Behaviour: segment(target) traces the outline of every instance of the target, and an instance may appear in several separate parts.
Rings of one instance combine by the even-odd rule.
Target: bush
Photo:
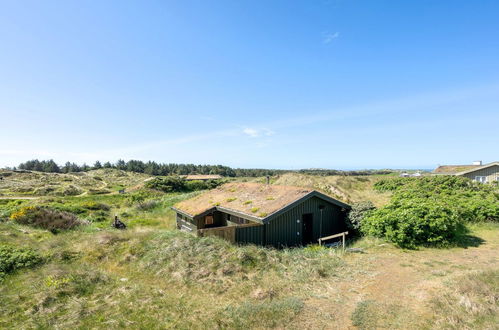
[[[186,181],[185,186],[186,190],[189,191],[193,191],[211,189],[215,188],[220,185],[223,182],[219,180],[208,180],[204,181],[198,180],[194,180],[190,181]]]
[[[151,189],[157,190],[165,192],[176,192],[185,190],[185,180],[178,176],[169,176],[165,177],[157,177],[151,180],[146,182],[145,187]]]
[[[75,215],[71,213],[38,206],[27,206],[14,213],[10,217],[10,219],[15,221],[20,224],[27,225],[49,230],[56,233],[59,230],[65,230],[72,229],[85,223],[78,219]]]
[[[375,210],[376,208],[373,203],[369,201],[364,201],[366,202],[361,202],[353,204],[347,218],[347,225],[349,229],[355,232],[359,232],[363,219],[371,213],[371,211]]]
[[[93,201],[88,201],[81,204],[82,207],[89,210],[98,210],[109,211],[110,209],[110,207],[106,204]]]
[[[373,211],[363,220],[361,228],[362,232],[366,234],[385,238],[401,247],[408,248],[414,248],[419,245],[446,245],[456,239],[463,230],[463,226],[458,213],[454,208],[441,202],[436,199],[431,200],[425,199],[399,199],[380,209]]]
[[[432,176],[434,177],[385,179],[377,182],[374,187],[379,191],[392,191],[393,195],[390,204],[371,213],[361,225],[361,231],[368,234],[386,238],[400,246],[411,247],[422,244],[446,244],[456,239],[464,223],[486,221],[499,221],[499,193],[496,186],[473,182],[465,177],[447,176]]]
[[[41,263],[43,259],[37,252],[31,249],[27,248],[15,248],[10,246],[4,245],[0,245],[0,280],[1,282],[6,275],[15,271],[22,268],[29,268]]]
[[[435,192],[440,193],[447,192],[451,193],[461,189],[468,190],[479,190],[488,189],[488,186],[473,182],[465,177],[453,176],[428,176],[430,177],[408,178],[393,178],[380,180],[374,184],[374,189],[380,191],[398,191],[404,189],[423,191],[428,193]]]
[[[199,190],[212,189],[220,185],[223,182],[220,180],[211,180],[203,181],[199,180],[187,181],[183,178],[179,176],[169,176],[165,177],[157,177],[145,183],[146,188],[153,189],[165,192],[176,192],[195,191]]]
[[[141,211],[145,211],[153,209],[160,205],[160,202],[157,200],[149,200],[147,201],[142,201],[138,203],[137,202],[136,208]]]
[[[74,196],[82,194],[83,191],[79,188],[73,185],[69,185],[65,187],[59,192],[58,191],[58,195],[67,196]]]

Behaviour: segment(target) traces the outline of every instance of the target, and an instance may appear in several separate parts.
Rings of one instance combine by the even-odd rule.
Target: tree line
[[[53,160],[43,160],[33,159],[20,164],[17,169],[24,170],[37,171],[53,173],[61,173],[82,172],[104,168],[109,168],[152,175],[159,175],[163,176],[176,175],[203,174],[217,174],[226,177],[250,177],[273,176],[289,172],[296,172],[304,174],[319,175],[361,175],[388,174],[392,172],[391,170],[376,170],[346,171],[322,169],[306,169],[295,171],[287,170],[265,169],[251,169],[233,168],[221,165],[202,165],[188,164],[166,163],[159,163],[152,161],[145,162],[138,160],[133,160],[125,161],[121,159],[114,163],[97,161],[92,165],[83,164],[79,165],[73,162],[67,162],[63,165],[59,165]]]
[[[133,160],[125,161],[121,159],[114,163],[97,161],[92,165],[85,164],[79,165],[73,162],[66,162],[63,166],[59,165],[53,160],[43,160],[33,159],[20,164],[17,169],[22,170],[39,171],[53,173],[61,173],[82,172],[104,168],[109,168],[152,175],[159,175],[163,176],[174,175],[203,174],[215,174],[227,177],[245,176],[256,177],[269,175],[272,176],[286,171],[280,170],[256,169],[234,169],[230,167],[221,165],[202,165],[188,164],[166,163],[159,163],[152,161],[145,162],[138,160]]]

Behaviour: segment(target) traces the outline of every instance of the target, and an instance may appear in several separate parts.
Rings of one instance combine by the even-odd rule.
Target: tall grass
[[[499,269],[493,269],[491,270],[477,271],[449,282],[448,287],[445,293],[433,299],[432,304],[435,312],[434,319],[434,324],[430,327],[452,329],[495,329],[499,324]]]

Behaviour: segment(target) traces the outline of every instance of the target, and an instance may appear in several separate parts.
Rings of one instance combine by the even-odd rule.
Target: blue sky
[[[362,169],[367,168],[431,168],[441,164],[466,164],[474,160],[499,161],[499,1],[311,1],[0,1],[0,166],[11,166],[33,158],[92,163],[96,160],[138,159],[180,163],[221,164],[237,167]]]

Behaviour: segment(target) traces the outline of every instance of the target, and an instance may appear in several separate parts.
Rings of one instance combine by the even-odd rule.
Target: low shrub
[[[98,210],[109,211],[110,209],[109,205],[106,204],[93,201],[88,201],[81,204],[82,207],[89,210]]]
[[[399,199],[380,209],[372,211],[368,216],[363,219],[361,229],[364,234],[385,238],[401,247],[408,248],[414,248],[419,245],[445,245],[450,243],[456,239],[463,230],[463,224],[456,210],[450,206],[443,203],[437,199],[430,200],[426,199]]]
[[[73,185],[68,185],[61,190],[57,192],[58,195],[67,196],[74,196],[82,194],[83,191],[79,188]]]
[[[22,268],[29,268],[41,263],[43,259],[37,252],[31,249],[27,248],[17,248],[5,245],[0,245],[0,282],[8,274]]]
[[[0,199],[0,222],[8,220],[11,214],[21,207],[21,205],[25,204],[27,202],[24,200],[18,200]]]
[[[458,239],[465,223],[485,221],[499,221],[499,193],[496,186],[474,182],[464,177],[448,176],[434,176],[418,178],[400,178],[379,180],[374,186],[377,191],[392,191],[393,195],[389,204],[384,207],[369,214],[361,226],[361,232],[385,238],[403,247],[414,247],[421,244],[446,244]]]
[[[178,176],[168,176],[166,177],[157,177],[151,180],[146,182],[145,187],[151,189],[157,190],[165,192],[176,192],[185,190],[185,181],[182,177]]]
[[[184,192],[201,190],[212,189],[218,186],[224,182],[220,180],[210,180],[204,181],[198,180],[188,181],[183,178],[179,176],[168,176],[166,177],[157,177],[151,180],[146,182],[145,187],[151,189],[158,190],[164,192]]]
[[[356,233],[360,231],[360,229],[363,219],[371,213],[376,208],[373,203],[369,201],[354,203],[348,215],[347,220],[347,225],[350,230]]]
[[[145,211],[153,209],[159,206],[160,204],[161,203],[157,200],[148,200],[146,201],[142,201],[136,204],[136,208],[141,211]]]
[[[72,229],[85,223],[78,219],[73,213],[66,212],[39,206],[28,206],[22,208],[18,211],[11,214],[10,219],[15,221],[20,224],[27,225],[49,230],[56,233],[59,230],[65,230]]]

